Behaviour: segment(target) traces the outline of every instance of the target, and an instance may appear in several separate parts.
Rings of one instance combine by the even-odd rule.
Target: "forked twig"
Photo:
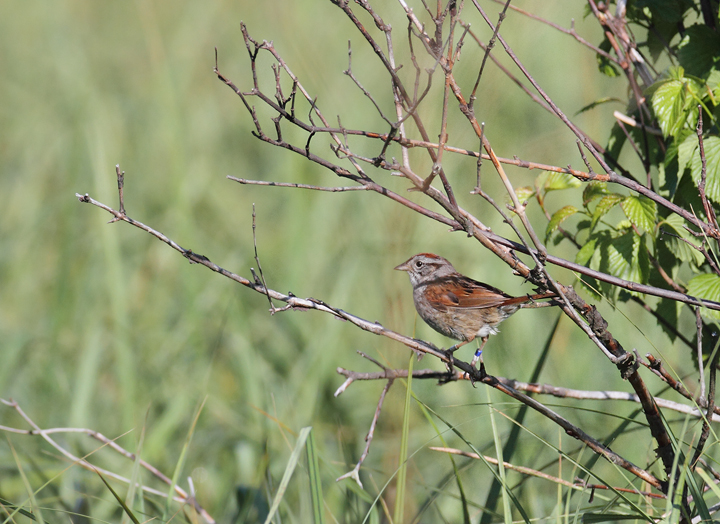
[[[394,381],[394,377],[389,377],[380,395],[370,428],[365,438],[366,444],[363,453],[353,469],[337,478],[336,481],[342,480],[346,478],[351,478],[356,481],[360,488],[364,488],[359,476],[359,471],[362,464],[367,457],[369,453],[371,443],[374,436],[374,433],[386,395]],[[339,393],[337,391],[335,395],[336,397]],[[367,359],[367,356],[363,354]]]
[[[589,489],[593,490],[597,489],[618,491],[626,493],[638,494],[644,496],[660,499],[665,499],[666,495],[626,488],[611,487],[599,484],[588,484],[578,478],[575,483],[527,467],[519,466],[503,461],[504,468],[526,475],[544,479],[570,488],[584,491]],[[431,445],[430,450],[462,456],[481,461],[481,457],[476,453],[463,451],[455,448],[441,447],[432,447]],[[495,465],[499,464],[498,459],[483,454],[482,459],[487,462]]]
[[[68,451],[55,441],[50,435],[61,433],[83,433],[93,438],[127,458],[133,461],[137,460],[136,455],[123,448],[114,441],[93,430],[81,428],[60,428],[42,429],[24,412],[17,402],[12,400],[0,399],[0,403],[12,408],[23,418],[32,429],[28,430],[4,426],[0,426],[0,431],[24,435],[38,435],[67,459],[83,468],[127,484],[131,484],[131,480],[111,471],[95,466],[84,458],[76,456]],[[208,524],[212,524],[216,522],[197,501],[193,495],[189,494],[156,468],[143,460],[139,460],[140,465],[165,484],[173,486],[176,494],[173,499],[176,503],[192,505]],[[145,492],[165,498],[169,497],[167,493],[139,484],[135,484]]]
[[[268,290],[258,255],[256,233],[256,218],[255,205],[253,202],[252,207],[252,228],[254,252],[254,257],[258,267],[259,277],[255,274],[253,268],[251,268],[251,273],[252,273],[256,284],[261,284],[269,301],[271,315],[274,315],[277,310],[274,305],[270,296]]]

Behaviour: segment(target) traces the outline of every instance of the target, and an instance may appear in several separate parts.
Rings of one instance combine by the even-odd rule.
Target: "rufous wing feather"
[[[436,281],[429,284],[424,291],[425,297],[436,309],[455,308],[480,309],[500,306],[525,301],[527,297],[522,297],[519,301],[497,289],[487,285],[470,279],[466,277],[448,279],[442,282]]]

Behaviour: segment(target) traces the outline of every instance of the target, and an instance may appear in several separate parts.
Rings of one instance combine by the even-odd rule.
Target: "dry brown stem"
[[[124,449],[113,440],[94,430],[82,428],[58,428],[42,429],[25,413],[17,402],[12,400],[0,399],[0,403],[13,409],[23,418],[32,429],[23,429],[4,426],[0,426],[0,431],[29,436],[40,436],[63,456],[74,464],[93,472],[99,473],[105,477],[127,484],[131,483],[130,479],[113,472],[94,465],[87,460],[88,456],[79,457],[72,454],[54,440],[50,435],[66,433],[78,433],[85,434],[101,442],[102,446],[97,450],[108,447],[118,453],[132,461],[138,460],[135,454]],[[215,520],[199,504],[192,493],[188,493],[175,483],[174,488],[176,495],[172,499],[182,505],[192,505],[208,524],[214,524]],[[170,486],[174,485],[172,480],[156,468],[140,458],[139,464],[162,482]],[[169,494],[147,486],[136,484],[145,492],[165,498]]]

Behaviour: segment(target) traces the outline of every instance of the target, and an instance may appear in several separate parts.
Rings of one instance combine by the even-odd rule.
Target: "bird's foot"
[[[484,379],[487,375],[484,363],[482,357],[482,349],[478,349],[475,354],[473,359],[471,363],[472,368],[475,369],[479,360],[480,365],[476,373],[468,374],[471,382],[474,387],[475,383]]]
[[[447,370],[449,376],[454,375],[454,364],[453,366],[454,358],[453,354],[457,349],[456,345],[450,348],[442,351],[448,360],[445,363]]]

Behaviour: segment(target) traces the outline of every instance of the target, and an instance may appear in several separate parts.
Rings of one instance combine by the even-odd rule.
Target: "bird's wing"
[[[450,308],[465,308],[480,309],[507,305],[525,301],[527,297],[521,297],[519,300],[489,285],[464,277],[453,278],[432,282],[426,286],[424,291],[425,297],[433,306],[439,309]]]

